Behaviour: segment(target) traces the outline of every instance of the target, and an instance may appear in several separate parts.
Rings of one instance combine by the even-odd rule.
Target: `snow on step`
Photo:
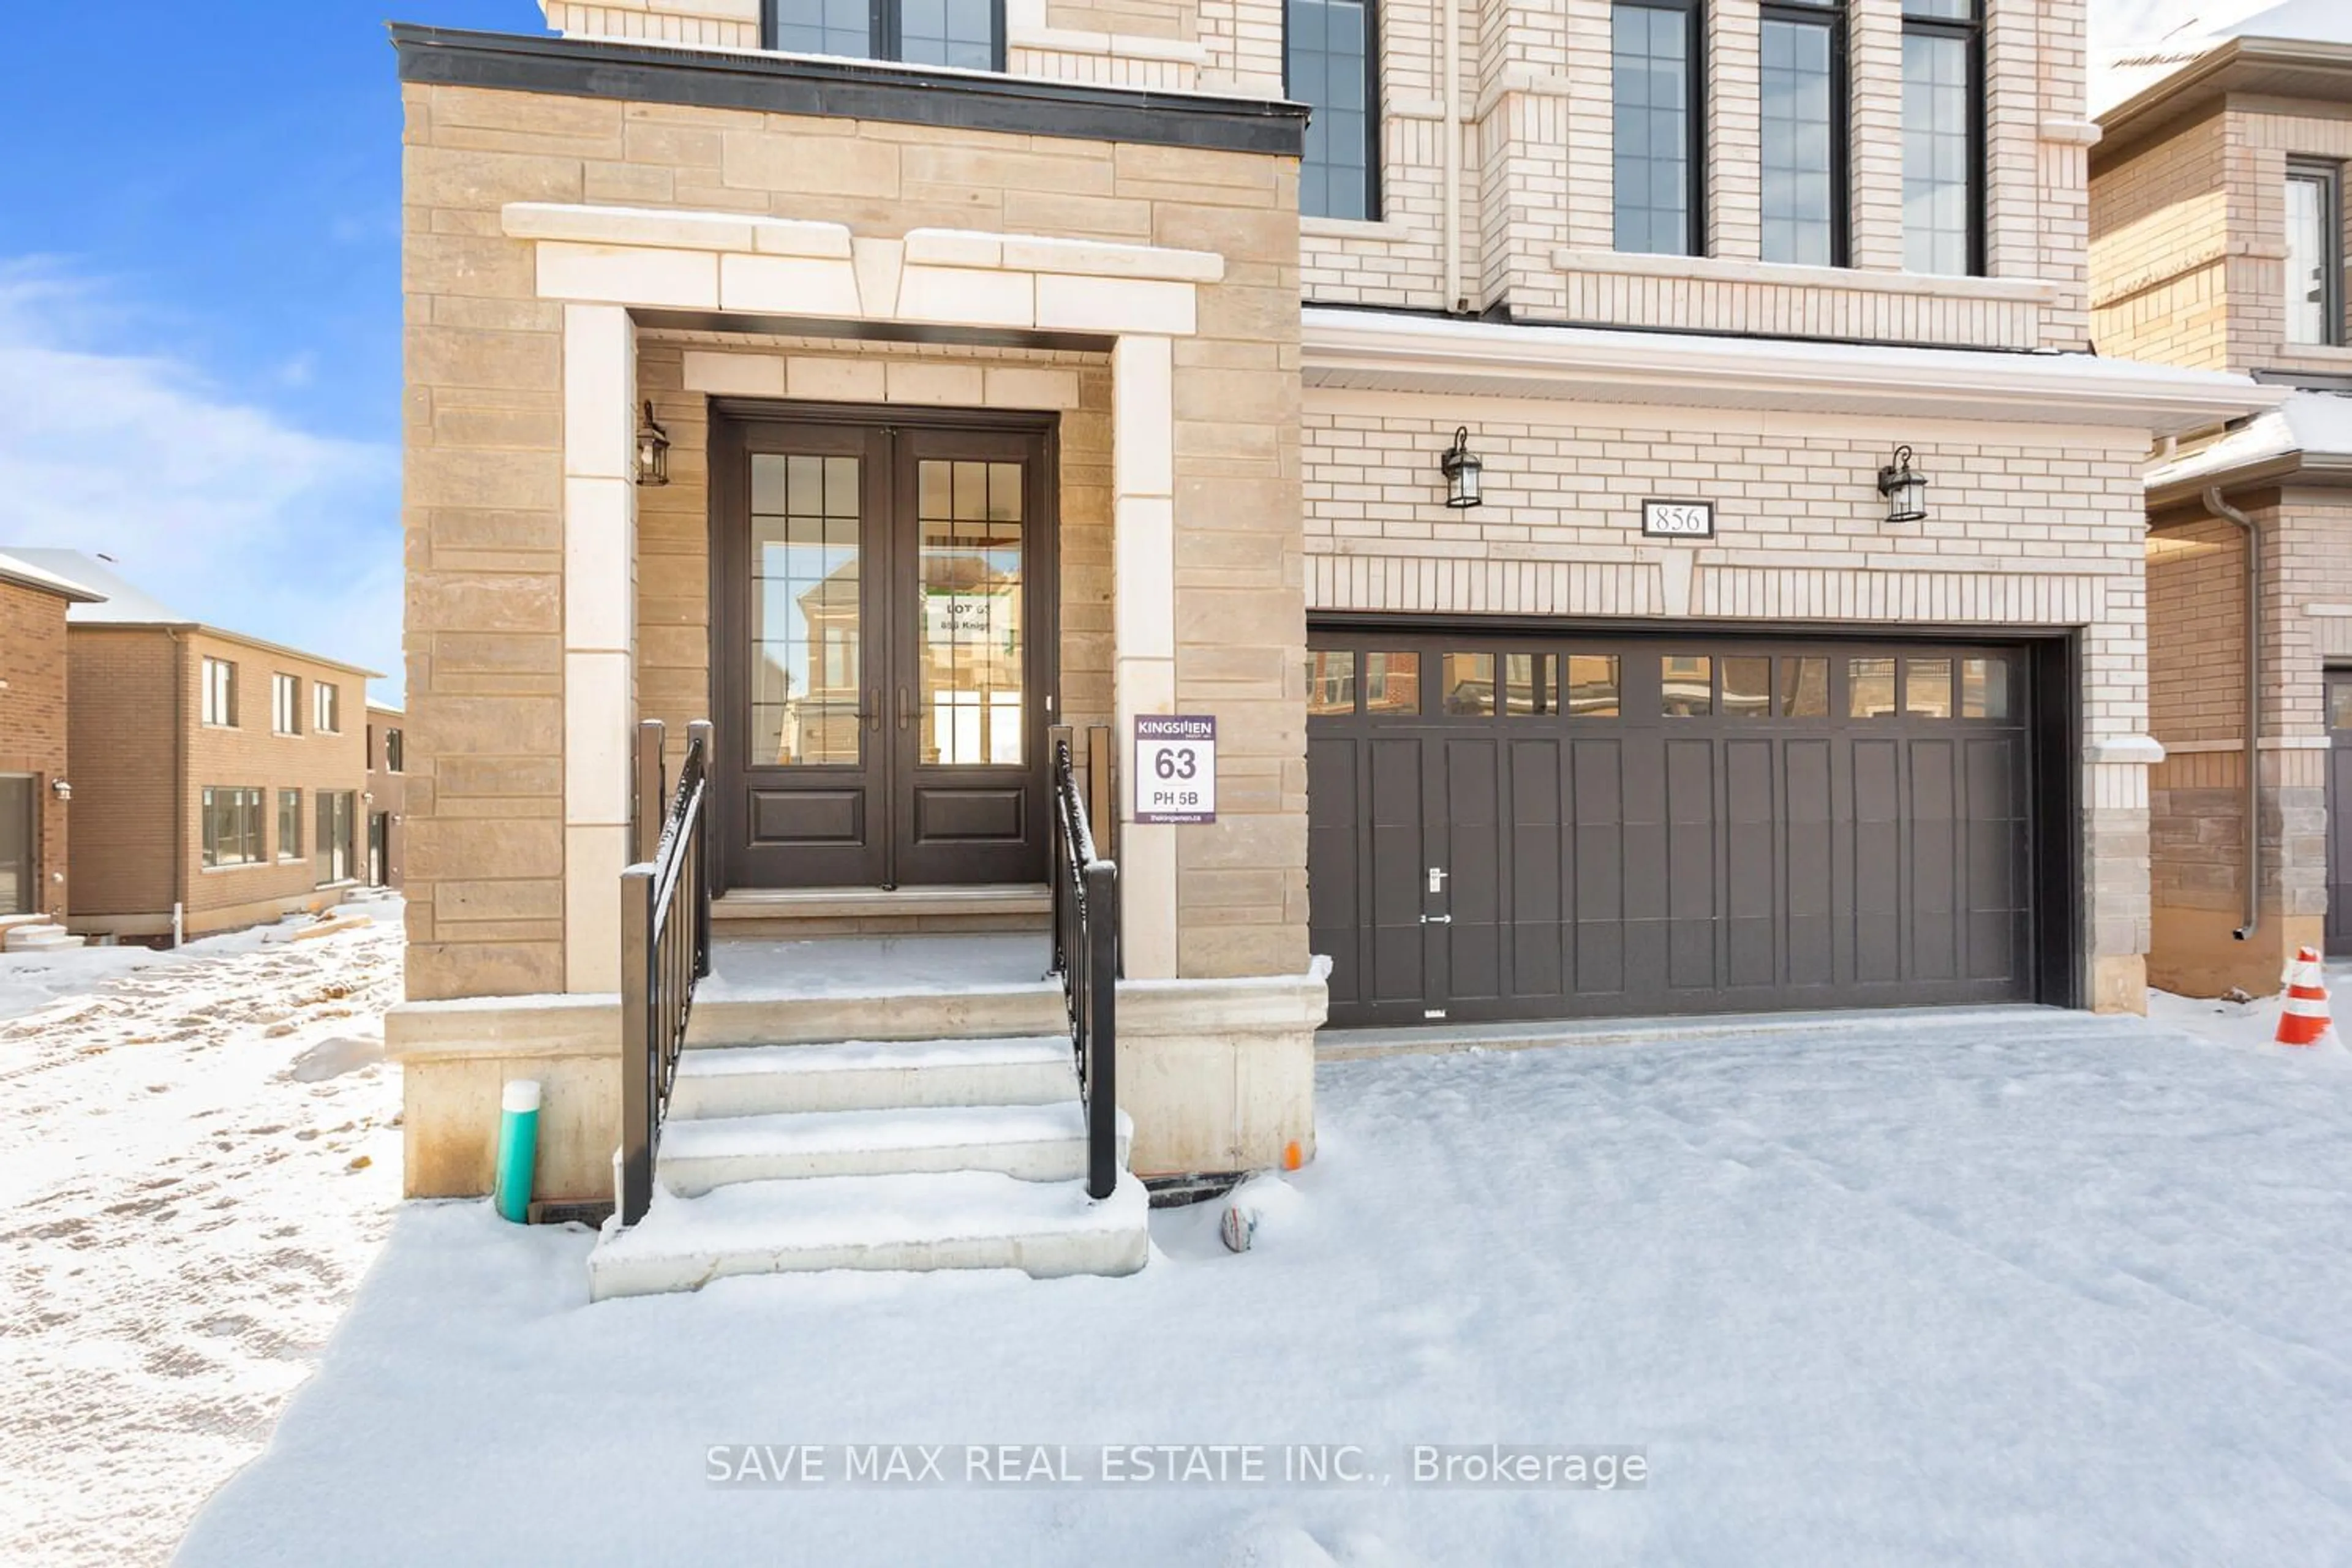
[[[1082,1107],[1073,1100],[1049,1105],[942,1107],[829,1111],[672,1121],[664,1127],[656,1166],[661,1184],[679,1195],[695,1196],[730,1184],[780,1179],[968,1171],[995,1173],[1031,1182],[1056,1182],[1083,1176],[1088,1152]],[[1121,1165],[1131,1136],[1131,1121],[1122,1112],[1118,1128]]]
[[[51,924],[30,922],[17,922],[0,932],[0,950],[8,952],[37,952],[82,948],[86,939],[69,933],[61,927]]]
[[[1081,1274],[1124,1275],[1144,1268],[1149,1253],[1148,1195],[1139,1180],[1122,1171],[1115,1194],[1100,1203],[1090,1201],[1080,1182],[1033,1183],[985,1172],[747,1182],[689,1199],[662,1191],[644,1221],[625,1232],[610,1225],[588,1259],[593,1299],[695,1289],[715,1279],[738,1275],[837,1269],[1018,1268],[1039,1279]]]
[[[674,1119],[743,1117],[766,1113],[974,1105],[1033,1105],[1076,1099],[1077,1088],[1070,1041],[1058,1036],[989,1039],[699,1048],[684,1053],[677,1070],[668,1114]]]

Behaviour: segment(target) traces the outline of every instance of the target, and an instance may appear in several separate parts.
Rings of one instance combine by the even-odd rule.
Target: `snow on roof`
[[[68,613],[70,624],[196,625],[196,618],[178,613],[123,579],[110,563],[89,553],[68,549],[9,547],[5,552],[41,569],[85,585],[105,597],[102,603],[77,605]]]
[[[2202,5],[2141,5],[2134,16],[2125,17],[2126,0],[2104,0],[2105,11],[2096,20],[2087,92],[2091,114],[2095,118],[2236,38],[2260,38],[2352,45],[2352,6],[2344,0],[2289,0],[2266,5],[2260,0],[2206,0]]]
[[[2154,490],[2193,482],[2213,480],[2265,462],[2293,458],[2352,458],[2352,395],[2318,392],[2298,392],[2280,407],[2259,416],[2210,443],[2153,468],[2147,477],[2147,489]]]
[[[216,636],[381,679],[381,673],[345,661],[210,624],[175,609],[121,578],[111,563],[87,552],[67,549],[8,547],[0,559],[10,556],[89,589],[93,596],[103,595],[103,602],[75,604],[68,607],[68,625],[194,627]]]
[[[44,568],[18,554],[0,552],[0,581],[8,581],[52,594],[79,605],[95,603],[106,596],[79,580]]]

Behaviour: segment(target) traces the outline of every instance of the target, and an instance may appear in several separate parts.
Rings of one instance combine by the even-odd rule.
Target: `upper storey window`
[[[2334,165],[2295,162],[2288,165],[2285,191],[2285,339],[2292,344],[2326,346],[2344,342],[2343,284],[2344,260],[2340,171]]]
[[[1982,61],[1979,0],[1904,0],[1904,204],[1906,270],[1917,273],[1961,275],[1980,272],[1983,268],[1981,139]]]
[[[1769,0],[1762,12],[1759,37],[1760,90],[1761,258],[1768,262],[1816,266],[1845,265],[1846,190],[1844,14],[1836,0]]]
[[[1286,10],[1286,91],[1292,100],[1308,104],[1313,111],[1306,134],[1300,174],[1300,209],[1306,216],[1368,220],[1377,216],[1377,163],[1370,154],[1377,121],[1374,68],[1376,27],[1370,0],[1287,0]]]
[[[1620,251],[1698,256],[1705,250],[1701,220],[1698,75],[1701,0],[1616,0],[1612,18],[1614,112],[1614,247]]]
[[[884,59],[984,70],[1003,69],[1003,23],[1002,0],[767,0],[768,47],[788,52]]]

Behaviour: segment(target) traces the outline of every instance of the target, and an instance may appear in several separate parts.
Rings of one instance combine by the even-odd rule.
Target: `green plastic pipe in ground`
[[[494,1204],[500,1216],[513,1223],[527,1223],[532,1191],[541,1089],[538,1080],[513,1080],[506,1084],[502,1094],[502,1114],[498,1142]]]

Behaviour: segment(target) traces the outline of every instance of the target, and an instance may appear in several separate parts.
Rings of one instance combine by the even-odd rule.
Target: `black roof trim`
[[[402,81],[711,108],[887,121],[944,128],[1296,157],[1301,154],[1307,106],[1286,101],[1133,89],[989,74],[940,71],[897,64],[693,49],[677,47],[459,30],[398,23],[389,25]]]

